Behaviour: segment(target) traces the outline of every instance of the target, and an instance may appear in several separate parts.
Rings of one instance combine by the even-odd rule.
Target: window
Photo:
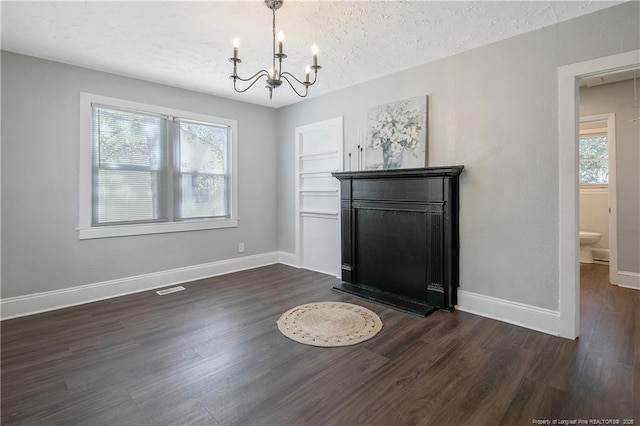
[[[579,147],[579,166],[580,185],[608,185],[609,178],[608,167],[608,151],[607,138],[606,134],[593,135],[580,136]]]
[[[178,121],[176,130],[178,134],[180,159],[179,176],[179,187],[180,201],[178,205],[178,215],[180,219],[187,219],[211,217],[228,217],[229,206],[228,193],[229,182],[228,175],[228,161],[229,129],[225,127],[185,121]]]
[[[80,239],[217,228],[237,226],[237,193],[236,140],[237,126],[235,121],[82,93],[81,98]]]

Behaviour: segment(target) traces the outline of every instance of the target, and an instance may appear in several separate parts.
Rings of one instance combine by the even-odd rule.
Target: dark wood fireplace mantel
[[[342,234],[342,283],[333,289],[386,304],[398,309],[425,316],[436,309],[452,310],[456,302],[456,291],[459,281],[459,227],[458,222],[459,200],[459,178],[464,166],[390,170],[346,172],[332,173],[340,181]]]

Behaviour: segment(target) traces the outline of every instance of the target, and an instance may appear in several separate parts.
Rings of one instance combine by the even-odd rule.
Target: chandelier
[[[305,72],[306,76],[303,82],[290,73],[282,70],[282,60],[288,56],[283,53],[284,34],[281,30],[278,34],[278,47],[276,53],[276,35],[275,12],[283,5],[283,0],[264,0],[266,6],[272,10],[272,30],[273,50],[272,67],[268,70],[261,70],[257,72],[252,76],[248,78],[241,78],[237,73],[237,68],[241,60],[238,56],[239,44],[239,40],[236,36],[233,41],[233,57],[228,60],[233,63],[233,74],[229,77],[233,80],[234,90],[239,93],[246,92],[262,78],[266,78],[266,87],[269,91],[269,97],[272,98],[273,90],[281,86],[285,80],[296,94],[303,98],[307,96],[309,87],[316,83],[318,70],[323,68],[317,64],[318,48],[316,44],[312,48],[312,65],[306,65]],[[238,89],[238,81],[247,83],[243,89]],[[310,74],[313,69],[313,81],[310,81]],[[296,85],[299,87],[300,91],[296,90]]]

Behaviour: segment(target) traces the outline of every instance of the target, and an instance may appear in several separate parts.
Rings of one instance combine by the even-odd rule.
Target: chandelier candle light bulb
[[[279,50],[279,54],[281,54],[281,56],[283,52],[283,48],[284,34],[282,30],[278,32]]]
[[[238,57],[238,51],[240,43],[238,36],[233,39],[233,54],[234,59],[237,59]]]
[[[309,87],[316,83],[317,79],[318,70],[322,68],[317,62],[318,46],[316,45],[312,46],[313,61],[313,65],[305,68],[306,73],[305,80],[302,81],[292,74],[283,70],[283,61],[287,56],[283,51],[284,34],[282,30],[277,33],[278,45],[278,49],[276,52],[276,30],[275,13],[283,4],[284,0],[264,0],[265,4],[272,12],[272,42],[273,50],[272,67],[268,70],[262,69],[249,78],[243,78],[238,75],[237,70],[238,64],[242,62],[238,56],[239,40],[237,37],[233,39],[233,57],[228,60],[233,63],[233,73],[230,77],[233,81],[234,90],[240,94],[248,90],[263,77],[266,78],[266,87],[269,91],[270,98],[272,98],[273,90],[280,87],[285,81],[297,95],[301,97],[307,97]],[[242,89],[238,87],[238,81],[242,83],[246,83],[246,87]],[[310,75],[312,69],[314,73],[314,79],[310,82]],[[304,89],[304,91],[296,89],[297,86],[299,89],[301,85]]]

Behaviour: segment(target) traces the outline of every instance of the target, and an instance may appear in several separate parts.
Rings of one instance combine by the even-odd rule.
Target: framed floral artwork
[[[427,163],[427,143],[428,127],[427,112],[428,96],[420,96],[374,107],[369,109],[367,116],[367,140],[365,156],[365,168],[369,170],[378,169],[392,169],[425,167]]]

